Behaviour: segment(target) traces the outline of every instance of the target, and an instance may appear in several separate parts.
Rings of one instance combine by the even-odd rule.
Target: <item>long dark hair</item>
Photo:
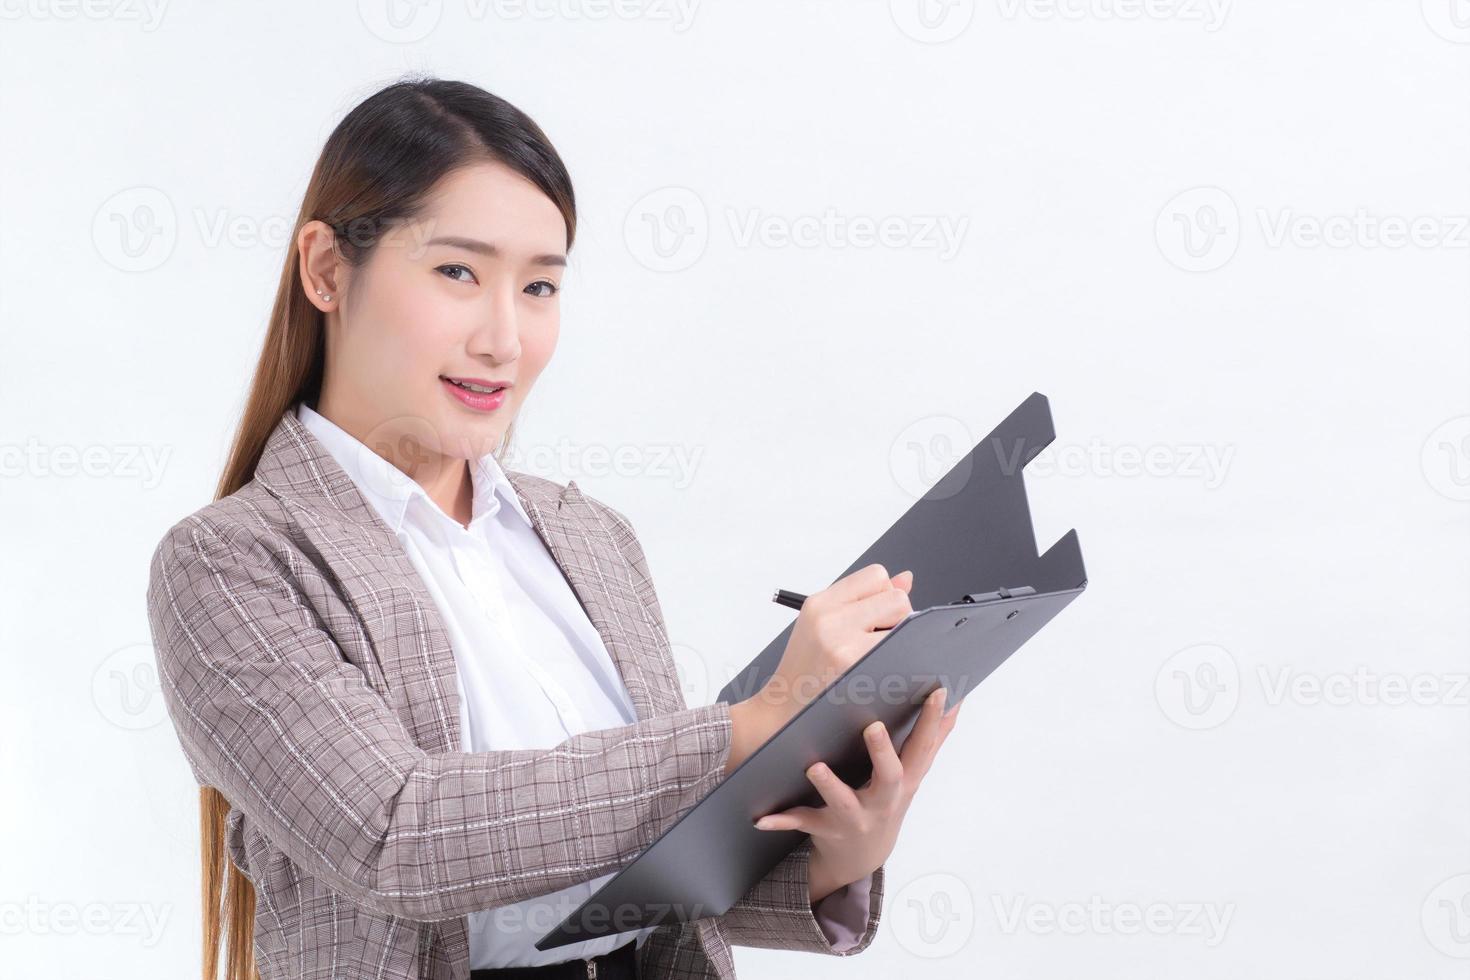
[[[420,76],[406,78],[377,91],[350,111],[328,137],[315,166],[293,230],[262,349],[230,453],[216,489],[216,499],[233,494],[252,479],[267,439],[286,411],[299,399],[314,403],[321,389],[324,361],[324,314],[308,300],[301,277],[296,235],[308,221],[321,220],[333,227],[339,256],[351,266],[362,266],[392,223],[416,217],[434,185],[452,171],[488,159],[504,164],[534,183],[562,211],[570,250],[576,225],[574,193],[565,165],[543,132],[529,116],[501,98],[471,84]],[[223,836],[230,804],[217,789],[200,787],[203,924],[203,979],[216,980],[222,940],[225,944],[226,980],[259,980],[253,953],[255,891],[247,878],[228,860]],[[505,454],[515,428],[513,419],[497,451],[497,459]]]

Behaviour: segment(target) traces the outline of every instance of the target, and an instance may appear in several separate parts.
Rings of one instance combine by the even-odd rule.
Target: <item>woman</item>
[[[807,600],[775,676],[748,701],[685,706],[646,560],[626,517],[576,488],[500,468],[516,416],[557,343],[559,293],[576,224],[572,185],[558,155],[532,120],[501,99],[465,83],[429,79],[394,83],[352,110],[328,139],[309,184],[239,431],[214,502],[172,526],[154,553],[147,601],[166,705],[200,789],[204,888],[204,977],[215,978],[223,931],[229,980],[263,977],[734,977],[730,943],[850,956],[870,944],[880,915],[884,867],[906,808],[957,715],[932,697],[899,757],[880,724],[869,734],[875,777],[855,791],[819,765],[808,773],[827,805],[773,815],[760,826],[811,835],[725,914],[537,952],[535,942],[776,732],[821,686],[801,682],[843,670],[908,613],[911,576],[869,565]]]

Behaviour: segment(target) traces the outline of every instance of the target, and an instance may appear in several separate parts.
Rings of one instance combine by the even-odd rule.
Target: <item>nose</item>
[[[498,364],[508,363],[518,358],[520,354],[519,329],[515,291],[507,284],[490,291],[487,303],[479,312],[479,318],[469,342],[470,353],[489,357]]]

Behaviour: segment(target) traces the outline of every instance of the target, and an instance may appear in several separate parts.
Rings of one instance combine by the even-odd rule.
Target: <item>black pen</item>
[[[807,596],[799,593],[778,589],[773,596],[773,601],[779,604],[795,609],[800,610],[802,603],[806,600]]]

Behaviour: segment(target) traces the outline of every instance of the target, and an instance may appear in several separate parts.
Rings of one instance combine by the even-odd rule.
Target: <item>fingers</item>
[[[900,589],[906,593],[910,593],[913,582],[913,574],[912,570],[905,570],[892,577],[891,581],[894,587]]]
[[[942,711],[947,693],[945,688],[941,686],[931,693],[924,703],[918,720],[906,741],[902,751],[901,762],[905,772],[919,779],[926,773],[944,737],[953,726],[952,718],[947,724],[942,717]]]
[[[826,807],[796,807],[760,818],[755,823],[756,828],[762,830],[800,830],[807,833],[819,833],[834,816],[847,821],[862,808],[855,791],[834,774],[825,763],[818,762],[807,768],[807,776],[822,797]]]
[[[876,593],[890,590],[893,586],[889,574],[884,566],[874,562],[838,580],[821,593],[838,603],[845,603],[855,601]]]
[[[753,824],[759,830],[797,830],[811,834],[816,827],[819,808],[801,806],[762,817]]]
[[[865,741],[872,763],[873,774],[867,788],[881,797],[888,797],[901,792],[903,783],[904,765],[894,747],[889,733],[881,721],[875,721],[864,730]]]
[[[950,724],[952,728],[959,712],[961,706],[964,702],[965,698],[961,697],[959,701],[955,702],[953,706],[948,708],[945,712],[944,717]]]
[[[825,763],[818,762],[807,768],[807,777],[817,789],[828,807],[841,812],[853,812],[860,808],[860,803],[853,789],[836,776]]]
[[[846,625],[866,631],[892,628],[912,611],[908,593],[896,588],[889,588],[852,603],[845,612]]]

